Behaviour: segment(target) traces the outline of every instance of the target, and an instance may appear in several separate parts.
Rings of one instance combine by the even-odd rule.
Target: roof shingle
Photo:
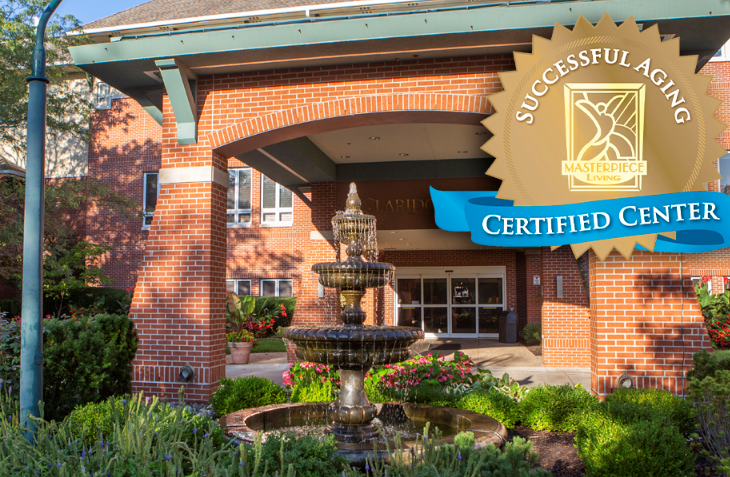
[[[292,7],[340,3],[344,0],[153,0],[151,1],[85,25],[83,30],[118,27],[137,24],[168,21],[206,16],[238,13]]]

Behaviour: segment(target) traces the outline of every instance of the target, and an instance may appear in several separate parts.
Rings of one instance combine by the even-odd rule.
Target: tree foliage
[[[80,179],[70,179],[48,183],[46,187],[44,227],[44,288],[56,298],[64,298],[71,289],[81,286],[105,284],[108,280],[101,270],[96,267],[99,258],[104,254],[108,247],[84,241],[78,230],[88,206],[92,204],[99,210],[115,211],[129,218],[141,215],[141,206],[136,200],[119,195],[107,184],[88,177]],[[0,279],[20,286],[22,273],[23,235],[25,180],[12,176],[0,179]]]
[[[25,131],[27,124],[28,89],[26,79],[29,75],[36,34],[35,24],[50,0],[6,0],[0,3],[0,141],[11,145],[17,150],[23,150],[25,143]],[[49,134],[72,133],[88,140],[88,119],[91,108],[84,94],[69,81],[63,81],[68,74],[81,71],[70,64],[68,48],[84,41],[84,37],[79,35],[67,36],[66,32],[80,28],[79,22],[71,15],[61,17],[54,15],[48,25],[46,35],[47,67],[46,75],[51,83],[48,89],[47,120]],[[86,76],[88,87],[92,85],[91,77]]]

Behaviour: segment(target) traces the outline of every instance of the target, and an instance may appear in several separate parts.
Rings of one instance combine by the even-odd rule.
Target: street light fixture
[[[26,174],[22,293],[21,358],[20,389],[20,413],[21,425],[30,431],[25,435],[30,441],[34,440],[34,426],[29,416],[40,417],[39,403],[43,400],[43,327],[42,323],[43,309],[43,256],[45,177],[46,107],[47,101],[46,54],[44,42],[47,23],[62,0],[53,0],[45,9],[38,23],[36,43],[33,53],[31,75],[27,80],[29,85]]]

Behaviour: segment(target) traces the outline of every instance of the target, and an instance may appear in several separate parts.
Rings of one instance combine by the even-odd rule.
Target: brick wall
[[[617,378],[626,370],[639,388],[665,388],[677,394],[684,394],[686,383],[684,375],[692,366],[692,354],[703,348],[711,348],[690,276],[688,264],[693,254],[677,254],[637,251],[627,260],[615,251],[601,263],[593,253],[590,258],[591,286],[590,354],[592,377],[591,388],[599,397],[611,393]]]
[[[543,362],[546,366],[557,367],[583,367],[589,365],[589,317],[588,298],[574,254],[569,246],[563,246],[553,252],[546,246],[542,251],[542,275],[541,279],[542,301]],[[558,297],[557,276],[562,277],[562,297]]]
[[[143,192],[143,173],[159,171],[161,163],[161,128],[138,103],[130,99],[113,100],[111,110],[95,110],[91,118],[92,141],[89,150],[89,177],[113,186],[115,192],[138,202],[141,211]],[[112,287],[127,288],[135,285],[144,254],[148,232],[142,229],[143,219],[138,217],[130,218],[92,203],[87,212],[87,221],[94,226],[87,228],[86,240],[111,245],[111,250],[103,257],[102,265],[108,277],[114,280]]]

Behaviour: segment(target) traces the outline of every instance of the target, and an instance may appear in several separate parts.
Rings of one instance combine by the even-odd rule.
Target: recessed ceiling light
[[[348,155],[344,155],[340,157],[343,159],[348,159],[351,157]]]
[[[485,131],[481,131],[474,134],[478,135],[486,135],[486,132]]]
[[[381,138],[379,137],[373,136],[368,138],[371,140],[378,140]]]
[[[403,238],[398,239],[401,241],[405,241],[407,239]]]
[[[412,244],[406,244],[406,246],[410,246]]]
[[[458,151],[459,154],[464,154],[468,153],[468,151]]]
[[[396,231],[392,231],[389,233],[393,234],[397,234],[398,232]]]
[[[399,156],[405,157],[410,155],[407,153],[400,153]]]

